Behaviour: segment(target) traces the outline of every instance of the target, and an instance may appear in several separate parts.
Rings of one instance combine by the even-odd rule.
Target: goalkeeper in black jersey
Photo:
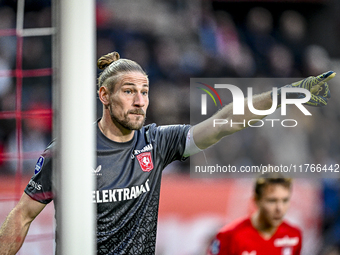
[[[245,128],[243,125],[223,125],[219,128],[211,128],[213,119],[208,119],[194,126],[182,125],[158,126],[154,124],[145,126],[144,123],[149,102],[149,81],[147,75],[136,62],[126,59],[120,59],[119,54],[114,52],[101,57],[98,61],[98,67],[103,70],[98,80],[98,90],[99,98],[103,105],[103,116],[95,123],[97,130],[97,165],[93,172],[97,179],[97,184],[91,199],[97,206],[97,254],[155,254],[155,249],[160,188],[162,170],[174,160],[182,160],[214,144],[224,137]],[[28,184],[19,202],[7,217],[0,230],[0,254],[14,254],[20,249],[32,221],[54,197],[52,186],[52,153],[55,143],[51,143],[38,160],[35,169],[35,173]],[[325,106],[330,95],[327,81],[334,77],[335,73],[331,71],[318,76],[306,78],[305,80],[285,86],[300,88],[297,92],[291,92],[287,94],[287,98],[297,98],[306,97],[301,91],[302,87],[311,92],[311,98],[306,104],[317,106]],[[250,112],[246,103],[244,116],[232,116],[233,103],[231,103],[218,112],[213,118],[226,119],[232,119],[235,123],[239,122],[238,117],[246,120],[264,118]],[[259,110],[265,110],[270,108],[273,102],[271,92],[266,92],[252,97],[254,107]]]

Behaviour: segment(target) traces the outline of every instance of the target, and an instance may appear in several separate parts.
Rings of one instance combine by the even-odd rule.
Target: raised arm
[[[16,254],[21,247],[27,234],[29,228],[31,223],[40,212],[44,209],[45,205],[32,199],[28,195],[24,193],[18,203],[14,208],[9,214],[0,229],[0,255],[7,255]]]
[[[247,99],[244,100],[244,115],[233,115],[233,103],[228,104],[214,115],[206,120],[194,126],[193,131],[193,139],[197,147],[201,149],[204,149],[218,142],[221,138],[241,130],[248,127],[248,121],[255,119],[262,119],[267,115],[257,115],[251,112],[248,107]],[[305,79],[282,87],[289,89],[290,92],[286,93],[286,99],[299,98],[303,98],[307,95],[301,93],[301,88],[307,90],[311,93],[311,97],[309,101],[304,104],[315,106],[325,106],[330,95],[330,91],[326,82],[335,76],[335,72],[330,71],[315,77],[309,77]],[[271,109],[273,103],[271,91],[269,91],[262,94],[252,96],[252,99],[254,108],[258,110],[266,110]],[[278,89],[278,103],[280,106],[282,88]],[[216,119],[223,120],[225,124],[216,123]],[[296,89],[297,92],[291,92]]]
[[[194,127],[193,136],[195,142],[198,148],[204,149],[218,142],[222,138],[228,135],[232,134],[245,128],[248,126],[248,121],[254,119],[261,119],[265,117],[265,115],[256,115],[249,111],[249,109],[245,99],[244,108],[244,115],[233,115],[233,103],[229,104],[223,108],[211,117],[204,121],[198,124]],[[272,104],[271,92],[266,92],[259,95],[253,95],[253,104],[255,109],[260,110],[266,110],[271,108]],[[224,120],[226,124],[217,124],[213,122],[217,119]]]

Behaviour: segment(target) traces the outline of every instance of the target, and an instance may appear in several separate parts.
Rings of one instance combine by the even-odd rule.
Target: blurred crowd
[[[155,122],[159,125],[183,123],[190,123],[190,77],[238,77],[242,78],[273,77],[303,77],[319,74],[332,69],[339,72],[340,53],[328,47],[327,41],[340,43],[340,33],[334,33],[332,40],[324,38],[328,28],[327,15],[340,9],[340,4],[335,1],[320,1],[320,3],[300,3],[296,9],[292,3],[286,9],[284,4],[279,12],[271,5],[243,3],[242,8],[240,4],[217,4],[213,1],[199,1],[179,0],[175,1],[155,0],[134,1],[130,0],[98,0],[96,12],[97,16],[97,58],[111,51],[118,51],[122,58],[134,59],[148,72],[150,83],[150,103],[146,124]],[[241,134],[235,134],[229,141],[232,146],[228,158],[231,165],[244,164],[276,164],[279,160],[276,153],[282,150],[289,160],[296,157],[304,157],[305,162],[329,164],[340,163],[340,137],[337,132],[340,128],[340,103],[335,96],[340,93],[340,88],[333,86],[331,90],[334,98],[327,107],[313,111],[313,118],[301,122],[302,129],[294,135],[291,131],[275,133],[271,135],[257,130],[248,130]],[[8,76],[4,72],[18,68],[17,46],[17,37],[13,34],[2,33],[16,28],[16,1],[11,0],[0,1],[0,154],[18,152],[18,122],[13,118],[5,118],[4,113],[18,110],[25,111],[52,109],[52,76],[23,77],[21,102],[18,104],[17,78]],[[324,226],[325,236],[335,248],[340,245],[340,221],[340,191],[338,178],[324,181],[325,213],[326,220]],[[22,70],[33,70],[52,67],[52,36],[24,37],[22,52]],[[22,152],[41,152],[52,138],[52,117],[35,117],[22,119]],[[51,27],[51,1],[25,1],[24,28]],[[14,158],[1,156],[0,161],[0,174],[15,174],[17,162]],[[187,162],[183,164],[174,164],[165,171],[170,172],[189,173],[189,168]],[[36,157],[28,158],[24,161],[23,174],[32,175]],[[284,145],[291,141],[296,143],[295,150],[283,151]],[[340,28],[340,18],[333,15],[332,23],[334,27]],[[101,115],[101,106],[98,100],[97,118]],[[313,12],[308,15],[300,9],[307,10],[312,7]],[[338,254],[335,249],[327,254]],[[332,84],[338,83],[339,79],[335,78]],[[323,20],[324,24],[319,24],[319,20]]]

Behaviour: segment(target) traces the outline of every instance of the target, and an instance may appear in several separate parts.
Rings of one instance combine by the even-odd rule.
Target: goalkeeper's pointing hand
[[[284,86],[284,88],[290,88],[294,87],[299,88],[303,88],[309,90],[311,93],[311,97],[309,101],[304,104],[308,104],[307,105],[320,107],[321,106],[326,106],[329,98],[330,98],[330,91],[327,82],[337,74],[333,71],[329,71],[315,77],[311,76],[300,81]],[[306,94],[298,92],[290,92],[286,94],[286,98],[304,98]],[[281,87],[278,91],[278,105],[281,106]]]

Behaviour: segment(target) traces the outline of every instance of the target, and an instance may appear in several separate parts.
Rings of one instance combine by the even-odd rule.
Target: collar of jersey
[[[117,142],[110,139],[104,135],[101,131],[98,126],[98,122],[100,119],[96,122],[97,137],[100,139],[105,143],[111,146],[114,145],[112,146],[128,147],[132,145],[136,139],[138,131],[139,132],[141,131],[139,130],[135,130],[134,135],[132,139],[126,142]]]

